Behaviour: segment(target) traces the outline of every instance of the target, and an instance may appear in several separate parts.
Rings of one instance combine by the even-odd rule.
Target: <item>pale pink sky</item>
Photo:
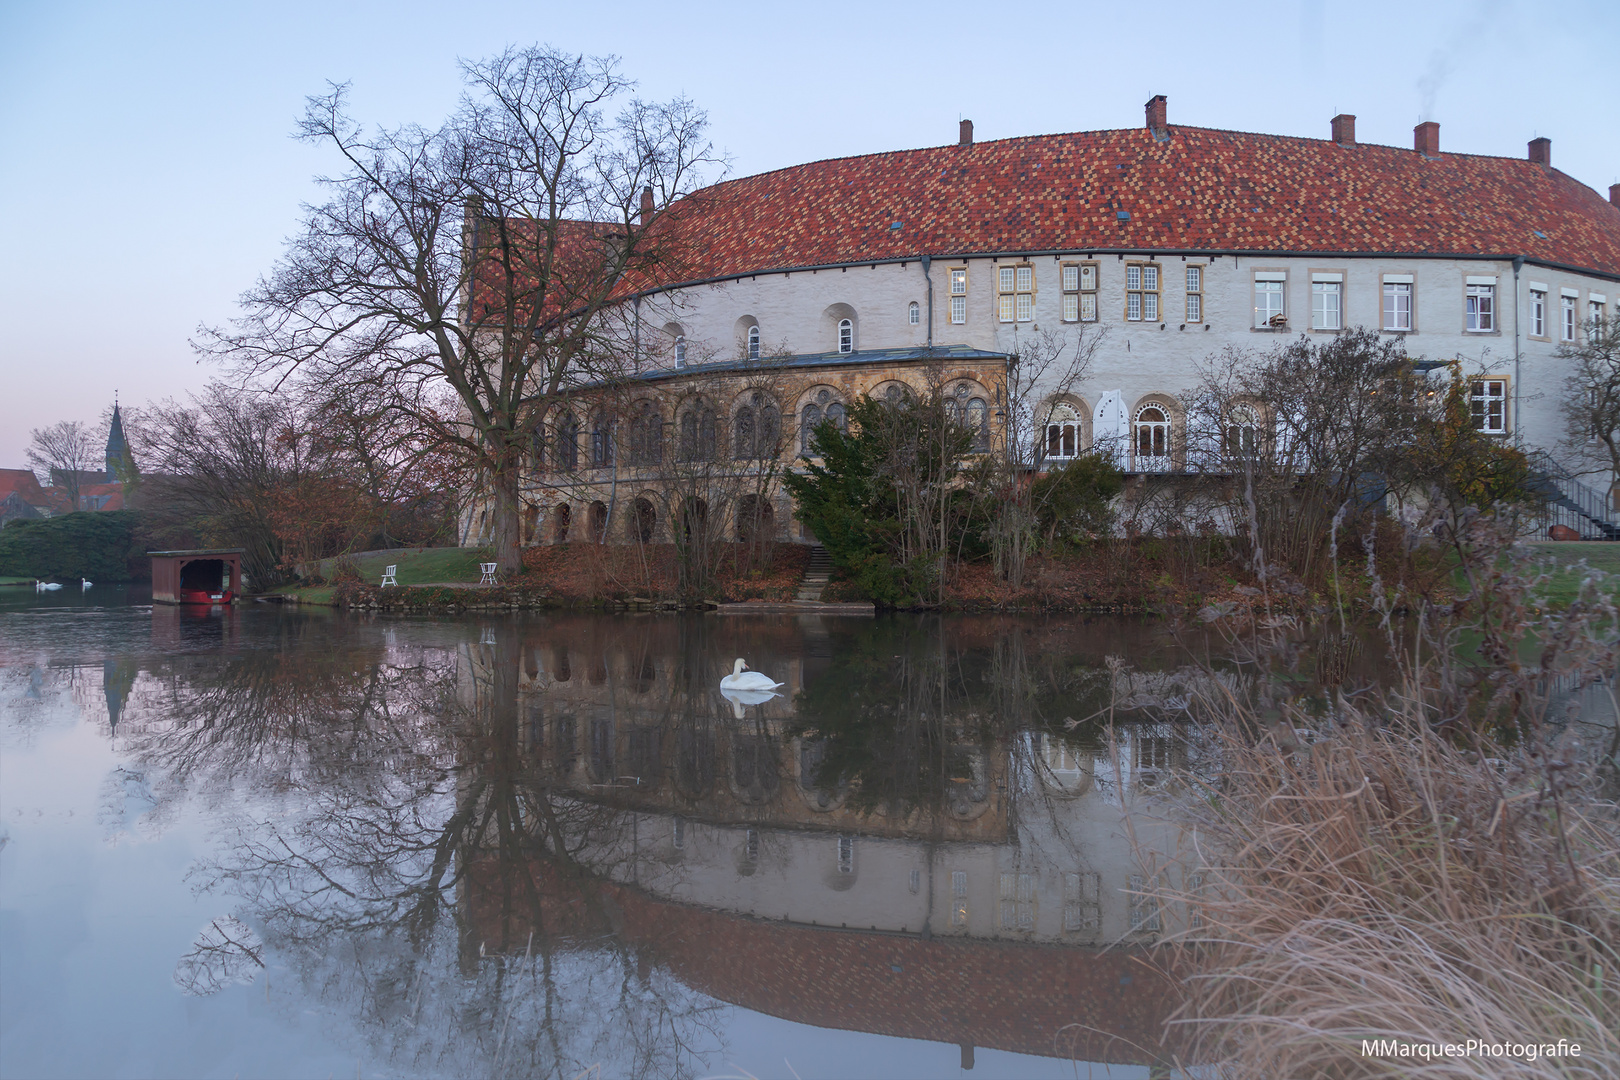
[[[1323,137],[1335,112],[1356,113],[1359,140],[1407,146],[1419,118],[1441,121],[1443,149],[1519,157],[1536,134],[1553,139],[1553,164],[1602,192],[1620,177],[1614,110],[1620,98],[1620,6],[1611,2],[1282,4],[892,3],[741,4],[333,3],[56,3],[0,4],[0,311],[7,332],[0,339],[0,468],[21,466],[29,429],[64,419],[96,420],[117,388],[127,403],[183,393],[214,373],[187,345],[197,324],[229,320],[238,294],[273,263],[312,189],[308,177],[333,165],[321,152],[287,138],[306,95],[323,91],[326,80],[353,81],[355,113],[371,121],[437,123],[459,94],[456,60],[538,40],[576,51],[616,54],[650,97],[687,93],[711,112],[714,136],[742,174],[820,158],[953,142],[959,117],[973,118],[979,139],[1141,125],[1143,101],[1167,93],[1171,123]]]

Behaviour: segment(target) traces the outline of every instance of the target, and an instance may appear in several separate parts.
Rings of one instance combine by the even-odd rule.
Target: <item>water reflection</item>
[[[813,1026],[956,1045],[965,1066],[984,1048],[1079,1061],[1149,1064],[1172,999],[1143,948],[1180,915],[1154,905],[1121,819],[1136,790],[1197,749],[1174,725],[1141,720],[1199,679],[1152,626],[1116,622],[1054,625],[1012,620],[583,617],[395,624],[238,609],[189,620],[153,611],[148,641],[95,659],[81,653],[53,670],[89,708],[95,696],[124,761],[105,784],[106,827],[160,829],[187,805],[216,823],[219,838],[188,884],[232,903],[176,962],[174,982],[202,996],[260,977],[272,956],[296,977],[298,1001],[348,1017],[381,1061],[422,1074],[695,1076],[724,1059],[731,1005]],[[747,701],[718,689],[736,656],[785,685],[780,696]],[[1105,655],[1130,651],[1139,672],[1126,681]]]

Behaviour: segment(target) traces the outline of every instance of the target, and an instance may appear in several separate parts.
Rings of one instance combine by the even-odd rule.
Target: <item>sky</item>
[[[1166,93],[1170,123],[1325,138],[1333,114],[1355,113],[1358,141],[1408,146],[1419,120],[1440,121],[1442,150],[1521,157],[1532,137],[1551,137],[1553,165],[1602,192],[1620,179],[1615,106],[1620,97],[1620,5],[1610,0],[1299,3],[975,3],[819,2],[812,4],[395,2],[80,3],[69,0],[0,0],[0,467],[22,467],[30,430],[64,420],[96,421],[116,394],[128,404],[181,396],[224,373],[191,349],[199,326],[229,323],[241,293],[273,266],[314,192],[312,176],[337,168],[327,152],[289,138],[305,99],[333,82],[351,82],[354,115],[371,123],[436,125],[454,108],[461,89],[458,62],[537,42],[592,55],[614,54],[648,99],[687,95],[710,113],[712,135],[737,176],[818,159],[955,142],[959,118],[973,119],[977,139],[1140,126],[1148,97]]]

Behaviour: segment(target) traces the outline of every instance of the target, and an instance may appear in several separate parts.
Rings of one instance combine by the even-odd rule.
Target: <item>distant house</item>
[[[0,526],[13,520],[46,518],[69,510],[65,496],[60,492],[42,487],[31,469],[0,469]]]

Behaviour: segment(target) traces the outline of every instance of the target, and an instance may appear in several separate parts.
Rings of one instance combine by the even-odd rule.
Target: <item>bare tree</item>
[[[1075,442],[1066,451],[1061,430],[1051,439],[1048,430],[1065,400],[1089,373],[1095,353],[1107,335],[1083,326],[1074,334],[1044,331],[1018,343],[1008,362],[1005,384],[1004,448],[1002,454],[988,459],[998,466],[996,513],[989,530],[998,569],[1013,588],[1022,587],[1026,561],[1040,541],[1038,526],[1044,495],[1054,490],[1050,485],[1038,489],[1032,478],[1055,458],[1071,456],[1080,451],[1078,431],[1071,436]]]
[[[31,468],[52,486],[61,488],[68,498],[72,509],[80,509],[79,496],[84,472],[101,472],[97,467],[103,461],[96,432],[78,421],[63,421],[45,428],[33,429],[26,456]]]
[[[1592,319],[1585,326],[1584,342],[1560,344],[1556,356],[1573,367],[1566,380],[1561,409],[1566,421],[1566,433],[1563,446],[1575,460],[1589,467],[1607,467],[1620,476],[1620,320]]]
[[[245,313],[232,330],[205,330],[205,350],[235,363],[240,374],[332,387],[362,386],[463,453],[483,476],[495,510],[494,542],[503,573],[521,570],[519,474],[534,431],[563,394],[585,383],[608,381],[635,361],[629,295],[678,275],[683,260],[669,230],[654,227],[669,204],[701,187],[703,169],[719,162],[705,136],[706,116],[685,98],[655,104],[632,98],[610,113],[633,89],[612,58],[591,58],[534,45],[462,65],[468,91],[458,111],[439,129],[364,130],[347,113],[346,87],[310,100],[298,137],[337,150],[343,171],[319,180],[333,198],[306,210],[304,228],[274,271],[243,296]],[[435,406],[445,386],[455,394],[459,413],[448,421]]]

